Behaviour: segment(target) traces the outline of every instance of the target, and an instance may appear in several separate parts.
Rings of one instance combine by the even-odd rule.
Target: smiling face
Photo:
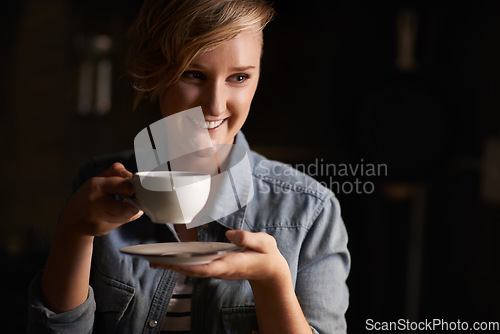
[[[201,106],[205,119],[205,124],[198,124],[202,127],[206,127],[214,144],[232,144],[237,133],[243,125],[248,115],[251,103],[256,90],[260,71],[260,60],[262,48],[262,35],[252,30],[245,30],[236,37],[212,50],[204,53],[194,59],[178,81],[168,87],[160,96],[159,100],[162,116],[166,117],[179,112],[196,107]]]

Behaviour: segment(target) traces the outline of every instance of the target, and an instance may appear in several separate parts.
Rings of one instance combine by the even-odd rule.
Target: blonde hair
[[[194,58],[234,38],[241,32],[247,29],[255,29],[260,33],[274,16],[274,9],[264,0],[146,0],[131,31],[134,41],[129,55],[130,73],[133,79],[133,86],[136,90],[135,107],[145,98],[155,101],[161,91],[178,80]]]

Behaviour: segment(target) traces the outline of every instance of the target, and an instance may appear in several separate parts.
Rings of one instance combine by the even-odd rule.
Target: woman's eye
[[[190,79],[198,80],[202,80],[204,79],[204,75],[201,72],[197,71],[186,71],[181,75],[184,77]]]
[[[247,80],[249,79],[249,75],[242,73],[238,73],[229,77],[229,81],[236,83],[243,83]]]

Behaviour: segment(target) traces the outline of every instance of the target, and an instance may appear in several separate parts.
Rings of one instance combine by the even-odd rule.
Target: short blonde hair
[[[131,30],[133,42],[129,58],[130,73],[133,79],[133,85],[136,91],[135,107],[143,99],[148,98],[152,101],[156,100],[161,91],[177,81],[195,57],[220,45],[230,40],[246,29],[255,29],[260,33],[274,16],[274,9],[264,0],[145,0],[138,17]]]

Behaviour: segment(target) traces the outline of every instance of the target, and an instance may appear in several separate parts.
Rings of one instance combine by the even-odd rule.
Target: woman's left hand
[[[230,241],[239,246],[245,247],[245,251],[232,253],[222,258],[207,264],[187,266],[151,266],[157,268],[170,269],[191,277],[210,277],[229,280],[237,280],[244,279],[248,280],[252,288],[260,333],[313,333],[305,317],[295,294],[290,270],[285,259],[279,251],[275,239],[268,234],[260,232],[255,233],[238,230],[231,230],[226,232],[226,236]]]
[[[261,232],[251,232],[239,230],[230,230],[226,232],[226,236],[233,244],[246,248],[242,251],[233,253],[207,264],[178,266],[168,266],[151,264],[151,268],[168,269],[174,270],[182,274],[193,277],[209,277],[230,280],[236,280],[245,279],[256,282],[280,279],[285,275],[289,276],[290,274],[287,262],[277,248],[276,240],[268,234]]]

